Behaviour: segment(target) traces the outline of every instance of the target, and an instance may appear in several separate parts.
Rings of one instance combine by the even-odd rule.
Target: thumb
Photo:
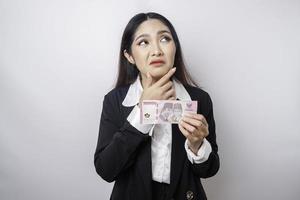
[[[151,86],[153,81],[153,79],[150,73],[151,72],[147,72],[146,77],[146,83],[145,87],[147,88]]]

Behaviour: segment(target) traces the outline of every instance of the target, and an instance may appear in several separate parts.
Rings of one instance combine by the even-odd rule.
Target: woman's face
[[[151,19],[147,20],[140,24],[135,33],[134,36],[133,42],[131,46],[131,55],[126,52],[124,54],[128,61],[136,65],[138,69],[141,73],[143,80],[146,76],[147,72],[150,72],[151,75],[156,81],[164,75],[173,67],[176,50],[175,44],[169,28],[163,24],[160,20],[155,19]]]

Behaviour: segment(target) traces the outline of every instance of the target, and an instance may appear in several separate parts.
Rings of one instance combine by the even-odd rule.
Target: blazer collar
[[[135,106],[139,101],[139,99],[143,91],[143,90],[139,76],[138,76],[134,83],[131,84],[129,88],[126,96],[122,103],[123,106],[130,107]],[[182,83],[179,82],[176,78],[172,78],[172,80],[175,90],[176,95],[176,99],[183,100],[191,100],[191,98],[189,94],[185,88]]]

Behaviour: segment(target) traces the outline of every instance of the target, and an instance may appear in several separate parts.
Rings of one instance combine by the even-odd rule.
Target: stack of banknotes
[[[141,107],[140,118],[140,122],[143,124],[158,124],[171,123],[178,124],[180,120],[184,115],[186,113],[197,113],[197,101],[189,101],[167,100],[144,100],[142,103]]]

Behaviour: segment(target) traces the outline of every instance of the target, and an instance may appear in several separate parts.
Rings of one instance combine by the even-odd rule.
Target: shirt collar
[[[135,106],[138,102],[143,90],[139,76],[138,76],[134,83],[131,84],[129,88],[125,98],[122,103],[122,105],[128,107]],[[191,98],[189,94],[185,88],[182,83],[175,78],[172,78],[172,80],[175,90],[176,95],[176,99],[183,100],[191,100]]]

